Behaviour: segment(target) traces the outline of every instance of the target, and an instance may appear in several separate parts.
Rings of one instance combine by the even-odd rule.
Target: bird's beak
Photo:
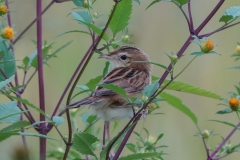
[[[110,58],[110,54],[102,54],[97,58],[104,58],[109,59]]]

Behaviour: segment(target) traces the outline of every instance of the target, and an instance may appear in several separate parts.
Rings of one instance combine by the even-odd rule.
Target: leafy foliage
[[[18,107],[16,101],[11,101],[13,102],[9,102],[0,104],[0,122],[3,123],[12,123],[18,121],[20,119],[21,111]]]
[[[74,135],[73,144],[73,148],[78,151],[82,154],[86,154],[91,155],[95,157],[97,160],[97,157],[93,151],[93,147],[92,146],[95,142],[99,141],[99,139],[92,135],[87,133],[81,132],[79,132]]]
[[[143,95],[148,97],[148,98],[152,96],[159,87],[159,85],[158,81],[155,81],[154,83],[147,86],[143,89],[142,93]]]
[[[209,121],[217,122],[230,126],[236,128],[237,126],[231,123],[224,121],[215,120],[211,120]],[[239,126],[238,129],[240,129]]]
[[[115,37],[117,33],[121,31],[128,25],[128,21],[129,21],[132,10],[132,0],[122,0],[118,5],[111,21],[109,25],[110,29],[111,28],[113,35],[113,37]]]
[[[64,118],[63,118],[59,116],[53,116],[52,120],[55,124],[56,125],[60,125],[64,123]]]
[[[0,90],[6,85],[11,82],[14,78],[15,76],[14,75],[9,78],[5,80],[0,82]]]
[[[1,37],[0,39],[0,52],[5,54],[2,56],[0,56],[0,67],[4,73],[5,73],[7,77],[10,77],[14,75],[16,70],[15,61],[14,55],[13,55],[12,51],[7,48],[9,47],[6,43]],[[0,81],[4,81],[6,78],[1,72],[0,75]]]
[[[215,93],[212,92],[198,87],[193,85],[182,82],[177,81],[173,81],[166,89],[178,91],[182,92],[189,93],[202,96],[215,99],[219,99],[219,100],[223,99],[223,98]],[[163,86],[169,82],[169,80],[165,80],[162,85]]]
[[[196,124],[198,123],[198,120],[194,113],[186,106],[184,105],[180,99],[176,97],[165,92],[163,92],[159,95],[163,98],[167,100],[165,101],[170,104],[172,106],[178,109],[186,115]]]
[[[240,6],[233,6],[231,7],[225,11],[224,15],[221,17],[219,21],[221,22],[225,22],[226,23],[232,20],[240,17]]]

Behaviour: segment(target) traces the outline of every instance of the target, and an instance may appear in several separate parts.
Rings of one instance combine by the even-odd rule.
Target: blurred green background
[[[85,28],[74,21],[71,16],[68,16],[70,12],[74,11],[75,5],[71,2],[64,2],[66,3],[54,4],[43,16],[43,39],[50,43],[54,42],[53,51],[68,41],[73,40],[72,44],[58,54],[58,58],[51,59],[49,62],[50,66],[45,65],[44,69],[45,75],[45,83],[47,114],[51,115],[57,102],[76,67],[91,43],[91,38],[83,34],[72,33],[54,39],[57,35],[69,30],[80,30]],[[153,61],[166,65],[169,65],[169,59],[164,53],[177,52],[185,41],[189,34],[187,24],[180,10],[172,3],[162,2],[156,4],[146,11],[144,10],[153,0],[141,0],[141,6],[134,1],[133,12],[128,26],[129,34],[133,34],[131,41],[135,43],[134,45],[140,48],[148,54]],[[210,36],[210,39],[216,44],[215,51],[219,52],[222,56],[214,55],[209,55],[198,57],[182,75],[177,80],[192,84],[212,91],[228,99],[230,91],[235,91],[234,85],[238,84],[240,76],[239,70],[225,69],[228,66],[232,66],[240,64],[230,57],[235,51],[236,43],[240,41],[240,27],[239,25]],[[165,145],[170,146],[162,150],[170,155],[165,156],[165,160],[201,160],[206,159],[206,155],[201,138],[194,136],[198,131],[195,126],[189,118],[176,109],[164,103],[160,103],[162,115],[152,116],[147,117],[145,124],[152,136],[157,137],[160,133],[164,133],[164,137],[160,141],[159,145]],[[212,147],[217,146],[221,140],[221,136],[225,137],[229,133],[232,128],[218,123],[208,121],[214,119],[228,121],[235,124],[239,121],[234,114],[222,115],[214,114],[219,110],[225,108],[217,105],[220,101],[198,96],[177,92],[168,92],[182,99],[183,103],[187,106],[195,113],[198,118],[201,130],[213,130],[215,134],[220,134],[210,139],[209,144]],[[16,36],[35,18],[36,7],[35,1],[29,0],[12,0],[10,6],[12,22],[17,33]],[[36,38],[36,25],[34,25],[22,38],[15,46],[17,64],[26,56],[31,55],[37,47],[30,41]],[[195,29],[210,12],[219,0],[192,0],[192,10]],[[101,59],[97,59],[98,55],[96,53],[93,57],[78,84],[85,84],[91,79],[101,74],[105,64],[105,60]],[[230,6],[240,6],[240,0],[228,0],[224,4],[201,33],[205,33],[210,32],[222,25],[218,20]],[[10,160],[13,152],[17,146],[22,144],[21,137],[17,136],[6,140],[0,143],[0,151],[1,159],[6,160]],[[100,13],[105,13],[104,16],[98,19],[97,25],[102,26],[106,21],[113,4],[113,0],[98,0],[95,4],[94,11]],[[37,76],[35,76],[23,96],[35,105],[39,105],[38,94]],[[197,45],[191,44],[185,53],[183,57],[176,66],[176,71],[180,71],[192,58],[189,54],[200,49]],[[38,138],[26,138],[34,160],[38,155]],[[127,122],[129,120],[126,119],[121,121],[117,129],[111,134],[115,136]],[[234,146],[239,143],[239,131],[231,138],[231,142]],[[161,76],[164,71],[160,68],[154,67],[152,75]],[[235,160],[239,159],[240,153],[235,153],[224,159],[229,160]],[[66,122],[59,128],[64,135],[68,135]],[[49,144],[54,144],[55,148],[64,146],[64,144],[49,140]],[[61,139],[54,129],[49,134],[49,136]],[[79,115],[79,131],[85,127]],[[51,0],[43,0],[43,8],[49,4]],[[137,126],[136,131],[139,132],[142,125],[142,120]],[[19,70],[19,80],[22,82],[23,72]],[[92,112],[86,108],[79,114]],[[1,102],[10,101],[2,96],[1,96]],[[129,140],[133,142],[137,139],[133,135]],[[101,120],[96,124],[103,127],[103,121]],[[102,138],[102,129],[97,138]],[[39,115],[34,113],[35,117],[38,121]],[[62,104],[61,110],[64,106],[66,98]],[[124,149],[125,153],[129,153],[128,149]],[[87,95],[81,95],[79,99],[83,97]],[[187,6],[183,6],[185,11]],[[111,32],[108,31],[110,38]],[[48,145],[50,149],[52,145]]]

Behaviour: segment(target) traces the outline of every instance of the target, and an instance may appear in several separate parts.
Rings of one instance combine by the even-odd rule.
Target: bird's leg
[[[108,139],[110,142],[110,135],[109,128],[110,122],[108,121],[104,121],[104,125],[103,136],[103,142],[102,151],[105,147],[106,141],[106,132],[107,134]]]
[[[110,135],[110,128],[109,130],[110,122],[109,121],[105,121],[104,124],[106,129],[107,135],[109,142],[111,140]]]

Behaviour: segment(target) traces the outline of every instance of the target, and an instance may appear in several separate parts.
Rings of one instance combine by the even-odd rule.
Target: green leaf
[[[103,77],[107,74],[109,70],[110,62],[108,61],[106,61],[105,66],[103,72]]]
[[[71,14],[74,19],[78,21],[79,21],[80,24],[82,24],[82,22],[89,23],[91,23],[91,17],[87,11],[79,11],[77,12],[72,12]]]
[[[240,16],[240,6],[233,6],[231,7],[225,11],[224,15],[221,17],[219,21],[221,22],[225,22],[226,23],[230,21],[231,20],[236,19],[234,18],[239,18]]]
[[[171,0],[174,1],[180,4],[180,6],[184,5],[188,3],[188,0]]]
[[[96,26],[90,23],[86,23],[82,21],[81,22],[86,25],[91,29],[97,34],[100,36],[102,32],[102,30]],[[104,33],[102,39],[106,41],[108,41],[109,38],[106,33]]]
[[[198,56],[205,55],[205,53],[201,52],[194,52],[189,55],[197,55]]]
[[[56,123],[55,124],[56,126],[60,125],[64,123],[64,118],[63,118],[59,116],[53,116],[52,121]]]
[[[178,109],[186,115],[196,124],[198,123],[198,120],[194,113],[186,106],[184,105],[180,99],[176,97],[165,92],[163,92],[159,95],[163,98],[167,100],[165,101],[172,106]]]
[[[167,2],[172,2],[172,0],[154,0],[153,2],[149,4],[145,10],[146,10],[156,3],[161,2],[161,1],[164,2],[164,1]]]
[[[9,102],[0,104],[0,122],[3,123],[10,123],[18,121],[20,119],[21,111],[17,105],[17,102],[16,101],[13,101]],[[9,118],[6,118],[7,117]]]
[[[98,86],[108,89],[109,89],[125,97],[127,97],[126,91],[122,88],[116,85],[112,84],[98,84]]]
[[[83,7],[83,4],[84,0],[72,0],[75,5],[79,7]]]
[[[113,34],[113,37],[115,37],[117,33],[121,31],[125,28],[127,27],[129,19],[130,19],[130,16],[132,12],[132,0],[122,0],[118,5],[116,9],[112,19],[109,25],[110,28]]]
[[[59,141],[55,139],[45,135],[36,133],[24,132],[20,132],[16,135],[29,136],[37,137],[49,139],[53,140],[57,141]]]
[[[98,121],[97,115],[93,115],[89,114],[85,113],[87,114],[83,114],[81,118],[82,118],[82,120],[85,124],[90,125],[96,121],[97,119]]]
[[[240,66],[228,66],[230,67],[226,67],[226,69],[240,69]]]
[[[9,45],[8,47],[6,43],[4,40],[0,42],[0,51],[3,51],[4,52],[4,56],[0,60],[0,67],[6,75],[8,77],[10,77],[14,75],[16,71],[16,68],[14,55],[11,50],[8,50]],[[0,74],[0,81],[4,81],[6,79],[4,75],[1,72]]]
[[[154,83],[147,86],[143,89],[142,93],[144,96],[151,97],[159,87],[159,85],[158,81],[155,81]]]
[[[0,132],[0,142],[4,141],[5,140],[13,135],[17,135],[17,133],[15,132]]]
[[[126,146],[131,152],[136,153],[136,146],[134,144],[130,143],[126,144]]]
[[[140,5],[140,0],[133,0],[136,2]]]
[[[136,160],[148,158],[152,158],[157,156],[160,154],[157,152],[152,152],[150,153],[137,153],[130,155],[119,158],[119,160]]]
[[[226,108],[226,109],[218,111],[218,112],[215,113],[217,114],[226,114],[234,112],[230,109],[228,108]]]
[[[60,36],[70,33],[82,33],[90,35],[90,33],[85,31],[77,30],[69,30],[71,31],[67,31],[60,34],[55,37],[54,39]]]
[[[12,98],[13,98],[13,99],[23,103],[27,105],[29,107],[34,109],[43,115],[49,120],[51,121],[50,117],[43,111],[39,108],[34,105],[28,101],[28,100],[17,97],[16,97],[9,95],[8,96]]]
[[[208,121],[218,122],[232,127],[240,129],[240,128],[233,124],[225,121],[214,120],[210,120]]]
[[[15,75],[11,76],[10,78],[6,79],[5,80],[0,82],[0,90],[6,85],[12,81],[14,79]]]
[[[58,54],[59,52],[70,44],[71,44],[73,40],[71,41],[70,41],[65,44],[59,48],[47,57],[47,58],[44,62],[46,63],[49,59],[55,56],[56,56],[57,52]]]
[[[82,154],[86,154],[91,155],[95,157],[97,160],[97,156],[94,154],[92,145],[96,142],[100,140],[99,139],[93,135],[87,133],[81,132],[79,132],[75,134],[73,140],[73,148]]]
[[[90,80],[90,81],[85,85],[89,87],[89,89],[93,91],[98,83],[99,83],[102,78],[102,76],[99,76],[95,78]]]
[[[182,92],[189,93],[202,96],[215,99],[219,99],[219,100],[223,99],[223,98],[215,93],[212,92],[198,87],[193,85],[182,82],[176,81],[174,81],[165,89],[178,91]],[[165,80],[161,86],[165,86],[169,81],[170,80]]]
[[[23,120],[19,120],[21,121],[18,121],[6,127],[1,130],[0,131],[1,133],[5,132],[9,132],[14,130],[24,128],[26,126],[31,125],[31,123],[27,121]]]

